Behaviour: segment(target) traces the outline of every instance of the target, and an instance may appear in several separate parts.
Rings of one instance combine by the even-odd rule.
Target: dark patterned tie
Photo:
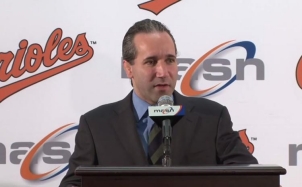
[[[162,135],[162,131],[160,127],[158,125],[154,124],[150,132],[149,137],[148,148],[149,156],[151,163],[151,164],[156,165],[162,165],[162,159],[161,161],[163,154],[163,150]]]

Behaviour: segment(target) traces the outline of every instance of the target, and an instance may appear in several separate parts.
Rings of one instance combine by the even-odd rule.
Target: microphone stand
[[[168,119],[166,119],[162,121],[162,126],[163,144],[164,146],[163,151],[162,166],[168,167],[171,166],[171,148],[172,130],[171,121]]]

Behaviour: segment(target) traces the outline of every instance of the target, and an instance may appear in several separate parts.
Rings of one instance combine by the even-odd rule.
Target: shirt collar
[[[135,108],[138,118],[138,120],[140,120],[147,110],[149,108],[147,107],[151,105],[149,104],[145,101],[138,97],[136,93],[135,92],[134,90],[132,94],[134,108]]]

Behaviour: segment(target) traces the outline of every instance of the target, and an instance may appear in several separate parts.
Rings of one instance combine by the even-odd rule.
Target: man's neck
[[[147,103],[149,103],[147,104],[154,106],[152,105],[156,105],[157,102],[151,101],[144,98],[135,90],[137,89],[133,89],[133,91],[137,97],[141,99],[143,101]]]

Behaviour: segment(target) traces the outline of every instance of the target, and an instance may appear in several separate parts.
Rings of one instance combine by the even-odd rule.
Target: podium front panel
[[[163,177],[155,176],[131,176],[133,177],[126,176],[119,176],[121,177],[113,176],[104,176],[100,177],[96,176],[84,176],[82,179],[82,187],[98,187],[102,186],[113,187],[167,187],[279,187],[279,176],[267,176],[263,175],[255,176],[244,175],[242,176],[226,175],[222,176],[211,175],[207,176],[175,176],[177,177],[169,176],[161,176]]]

